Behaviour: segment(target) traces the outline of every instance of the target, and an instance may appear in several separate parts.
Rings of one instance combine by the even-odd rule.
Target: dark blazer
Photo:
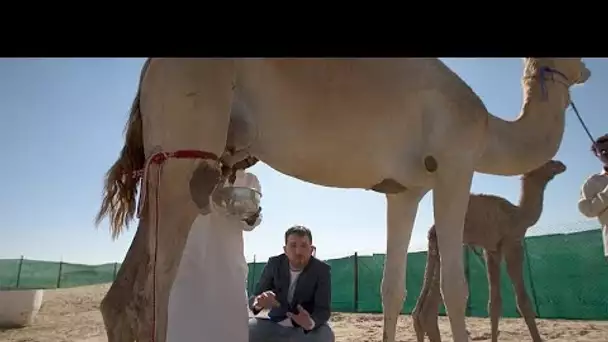
[[[264,268],[253,295],[249,299],[249,307],[255,315],[260,311],[254,309],[253,304],[255,297],[263,292],[271,290],[275,293],[280,307],[271,309],[268,315],[271,320],[278,322],[286,318],[286,312],[298,312],[294,309],[299,304],[310,314],[315,323],[315,329],[324,324],[329,320],[331,313],[330,309],[331,303],[331,287],[330,266],[322,261],[312,257],[298,278],[291,306],[287,301],[287,297],[290,281],[290,272],[288,258],[284,253],[270,258]],[[297,323],[293,322],[296,327]]]

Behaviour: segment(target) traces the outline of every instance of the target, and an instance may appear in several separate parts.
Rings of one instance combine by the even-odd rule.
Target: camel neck
[[[530,154],[530,152],[539,153],[534,149],[552,149],[543,152],[542,154],[550,153],[553,156],[559,147],[563,136],[565,120],[564,113],[569,103],[569,89],[562,83],[536,77],[525,82],[522,109],[520,115],[516,121],[519,125],[515,128],[521,135],[521,153],[526,154]],[[529,150],[533,145],[533,151]]]
[[[542,213],[543,208],[544,194],[548,181],[535,179],[531,177],[523,177],[521,188],[522,186],[519,204],[519,221],[522,227],[526,229],[526,230],[537,223]]]
[[[486,147],[476,166],[476,172],[498,175],[520,175],[528,172],[538,167],[555,155],[561,144],[564,131],[566,106],[569,102],[569,92],[567,87],[558,81],[548,80],[541,81],[538,76],[531,78],[526,75],[523,81],[523,102],[520,113],[514,121],[507,121],[493,115],[489,116]]]

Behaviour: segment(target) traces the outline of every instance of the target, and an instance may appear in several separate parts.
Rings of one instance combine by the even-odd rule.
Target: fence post
[[[537,296],[534,284],[531,266],[526,242],[527,238],[524,238],[522,242],[523,246],[524,253],[526,261],[526,267],[528,271],[531,293],[534,300],[534,303],[537,317],[541,319],[541,316],[539,310],[539,305]]]
[[[255,278],[256,260],[256,256],[254,253],[253,260],[253,261],[251,273],[252,273],[251,278],[251,283],[247,285],[250,289],[249,293],[252,294],[255,288]]]
[[[113,272],[113,281],[117,280],[116,279],[117,273],[117,262],[114,263]]]
[[[57,279],[56,284],[56,288],[60,288],[61,284],[61,279],[63,263],[64,262],[60,261],[59,266],[58,276]]]
[[[359,270],[358,263],[358,254],[356,251],[354,254],[354,307],[354,312],[357,313],[358,311],[359,287],[359,281],[358,268]]]
[[[471,313],[471,296],[470,275],[470,257],[469,248],[466,244],[464,247],[465,274],[465,278],[467,283],[467,291],[469,295],[467,297],[465,316],[469,317]]]
[[[22,266],[24,261],[24,257],[23,254],[20,258],[20,260],[18,266],[17,277],[16,284],[16,288],[19,288],[20,286],[21,276],[22,270]]]

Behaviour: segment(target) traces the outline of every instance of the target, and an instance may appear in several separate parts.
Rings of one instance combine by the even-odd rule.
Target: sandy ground
[[[0,331],[0,341],[7,342],[106,342],[104,328],[99,310],[99,303],[108,288],[107,284],[77,288],[46,291],[41,310],[34,324],[25,328]],[[571,342],[575,341],[586,342],[591,341],[604,342],[608,341],[608,322],[539,320],[538,325],[545,341]],[[381,341],[382,333],[382,316],[374,314],[345,314],[335,313],[332,318],[332,324],[334,328],[337,342],[355,341],[360,342],[370,342]],[[524,323],[521,319],[503,319],[501,323],[500,341],[511,342],[531,341]],[[468,318],[467,324],[474,341],[489,341],[489,323],[488,319]],[[409,316],[401,316],[398,326],[398,342],[415,341],[415,337]],[[444,341],[451,341],[448,320],[444,317],[440,317],[440,326]]]

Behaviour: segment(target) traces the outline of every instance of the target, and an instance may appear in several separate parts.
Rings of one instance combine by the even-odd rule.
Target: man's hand
[[[292,312],[287,312],[287,316],[297,323],[301,327],[306,330],[311,330],[314,328],[315,324],[310,315],[301,305],[297,305],[298,310],[298,314],[290,313]]]
[[[276,299],[276,295],[271,291],[266,291],[261,294],[255,297],[254,303],[254,307],[259,310],[266,309],[271,309],[271,308],[280,306],[279,302]]]
[[[261,205],[258,210],[248,218],[244,220],[243,221],[247,223],[250,226],[254,225],[258,218],[262,210]]]

